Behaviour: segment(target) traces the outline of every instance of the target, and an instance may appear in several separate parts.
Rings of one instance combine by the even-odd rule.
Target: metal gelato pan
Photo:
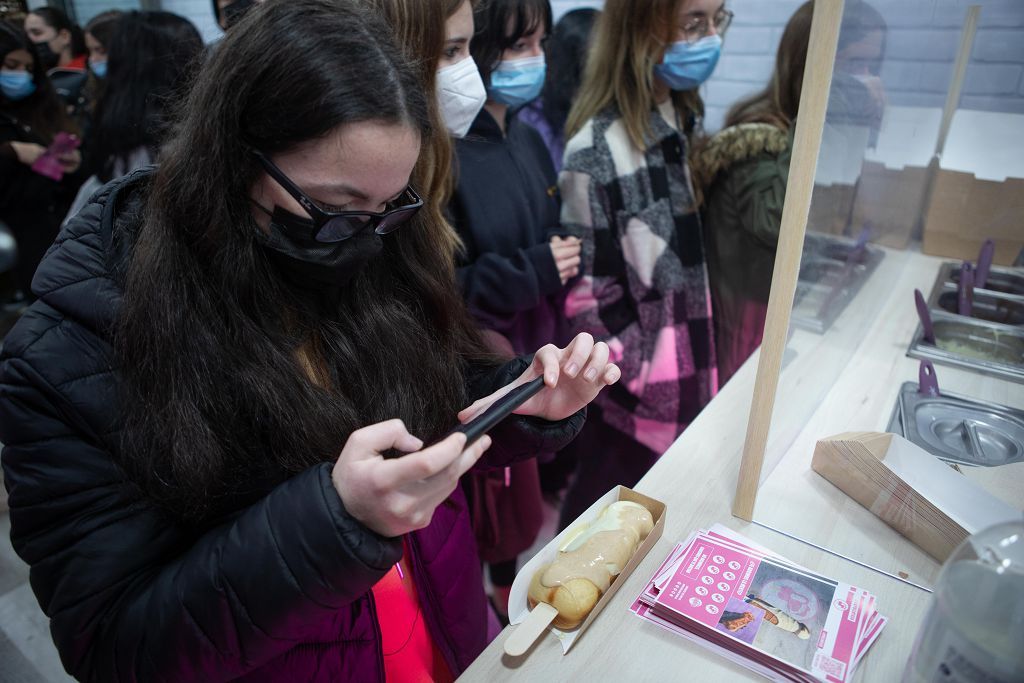
[[[970,316],[972,318],[1008,325],[1024,325],[1024,299],[1018,300],[1014,298],[987,293],[982,290],[975,290],[973,294]],[[958,313],[958,291],[947,286],[944,291],[939,292],[936,297],[936,304],[931,307],[954,313]]]
[[[908,381],[902,385],[888,431],[899,434],[945,461],[972,466],[996,466],[1024,461],[1024,412],[996,404],[978,401],[951,394],[929,395],[920,391],[919,384]]]
[[[930,344],[925,340],[922,326],[918,326],[908,351],[909,357],[929,360],[1018,382],[1024,382],[1024,328],[998,324],[932,310],[931,315],[936,344]]]
[[[1018,296],[1024,298],[1024,269],[992,267],[989,271],[986,283],[982,288],[975,285],[976,290],[994,292],[1006,295]],[[950,283],[955,287],[960,281],[960,263],[947,262],[942,264],[940,271],[939,282]]]

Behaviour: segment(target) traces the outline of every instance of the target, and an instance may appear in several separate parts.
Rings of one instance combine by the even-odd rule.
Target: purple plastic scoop
[[[960,278],[958,286],[958,302],[957,311],[960,315],[967,316],[972,316],[973,301],[974,275],[972,265],[966,261],[961,265]]]
[[[914,294],[916,307],[923,331],[923,337],[926,342],[935,346],[936,342],[933,326],[929,310],[921,291],[916,288]]]
[[[980,251],[974,279],[974,285],[979,288],[985,288],[994,256],[994,250],[995,246],[993,240],[989,239],[983,243]]]
[[[919,368],[919,394],[935,398],[940,396],[940,392],[934,367],[930,360],[921,360]]]

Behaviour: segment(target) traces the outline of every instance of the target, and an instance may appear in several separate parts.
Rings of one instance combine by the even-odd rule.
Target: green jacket
[[[769,124],[749,123],[726,128],[712,137],[694,157],[693,165],[704,191],[703,223],[714,314],[720,384],[724,383],[761,343],[791,156],[792,134]]]

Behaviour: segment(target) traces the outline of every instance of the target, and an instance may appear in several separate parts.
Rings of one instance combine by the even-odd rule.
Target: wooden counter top
[[[797,352],[783,370],[764,477],[754,515],[755,525],[730,516],[758,359],[753,356],[635,488],[668,504],[665,534],[567,656],[554,637],[546,634],[528,654],[516,660],[503,656],[502,645],[510,632],[507,628],[462,677],[464,681],[540,680],[660,681],[670,678],[700,681],[762,680],[759,676],[630,614],[628,608],[673,545],[697,529],[721,522],[794,561],[833,578],[865,588],[877,595],[879,611],[891,620],[858,669],[857,681],[898,681],[931,596],[927,592],[762,527],[760,523],[926,586],[932,586],[940,565],[809,468],[816,440],[849,430],[885,431],[902,382],[917,380],[917,361],[904,356],[917,323],[911,296],[915,287],[929,292],[942,259],[905,252],[888,252],[883,264],[855,300],[824,336],[795,331],[788,346]],[[936,366],[940,387],[948,391],[1024,409],[1024,386],[944,366]]]

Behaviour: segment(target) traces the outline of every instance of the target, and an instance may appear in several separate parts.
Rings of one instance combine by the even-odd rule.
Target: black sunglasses
[[[253,147],[251,150],[269,175],[291,196],[298,202],[309,215],[313,222],[312,239],[322,243],[334,243],[348,239],[364,229],[372,227],[377,234],[386,234],[394,231],[413,217],[423,205],[423,200],[411,187],[407,187],[393,203],[398,205],[382,213],[359,211],[343,211],[333,212],[322,209],[279,169],[268,157]]]

